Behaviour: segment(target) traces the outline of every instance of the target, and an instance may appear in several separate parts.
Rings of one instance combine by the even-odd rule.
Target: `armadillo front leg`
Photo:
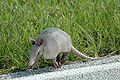
[[[60,66],[59,67],[57,60],[56,62],[56,58],[53,58],[52,61],[55,68],[59,68]]]

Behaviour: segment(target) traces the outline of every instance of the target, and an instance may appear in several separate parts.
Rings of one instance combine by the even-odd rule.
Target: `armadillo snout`
[[[35,64],[35,61],[29,61],[28,67],[31,69],[33,69]]]

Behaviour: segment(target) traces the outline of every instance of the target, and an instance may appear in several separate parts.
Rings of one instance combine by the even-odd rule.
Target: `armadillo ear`
[[[42,38],[40,41],[40,45],[41,45],[45,42],[44,41]]]
[[[29,38],[33,46],[35,44],[36,42],[34,39],[30,38]]]

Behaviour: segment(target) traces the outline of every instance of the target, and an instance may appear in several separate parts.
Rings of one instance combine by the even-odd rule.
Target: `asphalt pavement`
[[[117,56],[107,57],[97,60],[90,60],[86,62],[78,61],[76,61],[67,65],[63,65],[61,68],[55,69],[52,67],[48,67],[34,70],[28,71],[19,72],[13,73],[8,74],[0,75],[0,80],[6,80],[4,79],[9,80],[120,80],[120,55]]]

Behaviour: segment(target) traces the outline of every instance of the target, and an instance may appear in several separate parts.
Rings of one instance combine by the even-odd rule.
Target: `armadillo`
[[[62,30],[57,28],[51,27],[52,28],[47,28],[44,30],[42,32],[37,38],[36,40],[30,38],[30,39],[32,43],[32,48],[30,52],[29,62],[28,66],[30,67],[28,68],[34,68],[34,66],[39,59],[40,56],[42,56],[46,59],[51,59],[53,62],[54,67],[57,68],[61,66],[66,60],[69,52],[71,52],[76,55],[80,57],[80,58],[91,59],[95,59],[97,58],[93,58],[85,55],[80,52],[72,45],[70,36],[65,32]],[[63,55],[61,58],[60,55],[58,54],[63,53]]]

